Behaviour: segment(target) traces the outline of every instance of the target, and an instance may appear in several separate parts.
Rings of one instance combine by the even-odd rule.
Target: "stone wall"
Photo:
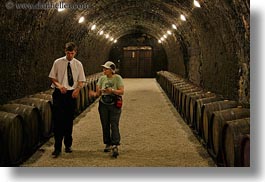
[[[192,11],[187,22],[182,22],[181,26],[174,32],[176,39],[172,40],[170,46],[166,46],[166,50],[168,58],[168,63],[170,66],[169,71],[182,75],[187,78],[192,82],[201,86],[209,90],[223,95],[230,99],[237,99],[243,103],[249,104],[250,91],[249,78],[249,64],[250,60],[249,49],[249,2],[243,1],[219,1],[217,2],[208,2],[203,9],[197,9]]]

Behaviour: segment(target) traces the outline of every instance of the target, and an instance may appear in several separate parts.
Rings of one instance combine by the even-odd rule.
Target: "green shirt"
[[[101,76],[98,81],[97,84],[101,90],[102,89],[111,88],[116,90],[123,86],[124,86],[123,81],[121,76],[117,74],[115,74],[111,77],[113,78],[109,78],[105,75]]]

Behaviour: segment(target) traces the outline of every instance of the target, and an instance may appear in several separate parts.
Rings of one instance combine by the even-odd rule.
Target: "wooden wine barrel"
[[[177,107],[178,99],[178,90],[179,88],[187,85],[187,81],[186,80],[182,80],[182,81],[174,83],[172,86],[173,87],[172,91],[173,89],[172,94],[172,102],[175,107]]]
[[[241,148],[241,153],[242,155],[241,154],[242,166],[245,167],[250,167],[250,134],[246,134],[242,137]]]
[[[31,153],[37,147],[40,140],[40,114],[37,108],[31,106],[19,104],[6,104],[1,106],[0,105],[0,110],[3,111],[20,115],[23,118],[22,123],[24,138],[24,155],[27,155]]]
[[[38,94],[31,95],[28,97],[37,98],[38,98],[50,101],[52,104],[53,102],[52,94],[42,93],[36,93]]]
[[[198,86],[189,83],[188,84],[181,87],[178,87],[177,90],[176,95],[177,93],[177,100],[176,107],[178,110],[180,114],[182,112],[180,112],[182,108],[181,107],[181,95],[182,97],[181,93],[186,90],[195,88]]]
[[[51,89],[41,92],[41,94],[45,94],[52,95],[54,91],[54,89]]]
[[[160,84],[163,72],[164,71],[157,71],[156,73],[156,77],[155,77],[157,82]]]
[[[96,86],[94,89],[94,84],[92,80],[92,78],[88,78],[90,79],[87,79],[87,85],[88,91],[96,91]],[[91,97],[89,99],[89,104],[94,102],[95,98]]]
[[[96,91],[96,85],[98,80],[99,79],[95,77],[95,79],[94,77],[92,81],[93,85],[93,90]]]
[[[6,112],[2,111],[0,111],[0,166],[10,166],[17,165],[21,160],[23,153],[24,143],[23,145],[24,139],[22,121],[23,121],[22,117],[20,115]]]
[[[231,108],[229,109],[218,111],[213,112],[212,118],[210,121],[209,126],[211,126],[213,127],[208,129],[211,130],[211,134],[213,135],[208,135],[209,137],[209,144],[212,149],[212,156],[215,160],[217,164],[217,165],[222,166],[223,164],[223,157],[221,152],[222,150],[222,141],[223,137],[222,133],[224,124],[228,121],[245,118],[248,118],[250,115],[250,110],[245,108]]]
[[[80,101],[80,107],[81,113],[85,108],[85,90],[84,86],[80,89],[79,94],[80,92],[80,98],[81,96]]]
[[[88,84],[89,90],[96,91],[96,88],[94,88],[94,82],[92,78],[90,78],[87,80]]]
[[[204,94],[207,93],[203,90],[199,90],[201,91],[186,93],[185,96],[185,113],[186,111],[185,116],[186,122],[190,124],[188,125],[192,128],[194,128],[194,126],[192,122],[191,123],[190,112],[190,101],[191,97],[199,97],[199,96]]]
[[[182,89],[186,89],[191,87],[191,84],[189,82],[185,82],[183,83],[182,83],[175,85],[174,101],[173,104],[174,104],[176,109],[179,111],[179,102],[180,104],[179,97],[179,91]]]
[[[202,138],[207,145],[208,147],[206,148],[209,148],[208,143],[209,124],[210,123],[209,121],[214,111],[218,111],[230,108],[235,108],[239,105],[238,104],[236,101],[222,100],[220,101],[218,101],[204,104],[202,107],[201,114],[202,112],[202,128]]]
[[[202,119],[201,115],[202,117],[201,109],[204,104],[213,102],[218,101],[223,99],[219,96],[217,95],[213,95],[215,96],[209,97],[198,99],[195,101],[194,110],[195,108],[196,112],[194,112],[195,123],[195,127],[196,133],[199,135],[197,136],[203,137],[201,136],[202,132]]]
[[[169,75],[171,76],[167,78],[167,82],[166,91],[168,96],[171,101],[173,101],[173,91],[172,87],[173,89],[173,84],[178,83],[179,81],[179,77],[176,77],[176,75]]]
[[[176,86],[184,83],[187,82],[187,81],[182,78],[180,78],[176,80],[174,81],[176,82],[172,83],[171,88],[171,100],[173,104],[174,105],[175,105],[175,101],[176,97],[175,99],[176,95]]]
[[[166,73],[164,70],[160,75],[160,84],[162,89],[165,90],[166,90],[166,84],[167,82]]]
[[[92,74],[94,75],[90,75],[86,78],[87,88],[89,93],[89,90],[96,91],[96,85],[98,81],[98,80],[102,75],[103,77],[103,73],[101,71],[100,73]],[[88,99],[88,106],[89,104],[94,102],[96,98],[90,97]]]
[[[164,77],[164,71],[158,71],[156,77],[157,82],[158,82],[162,89],[163,89]]]
[[[172,91],[171,92],[173,96],[174,86],[173,85],[180,83],[186,82],[188,81],[183,78],[177,75],[174,75],[173,78],[172,78],[169,80],[170,84],[170,88],[168,88]]]
[[[169,72],[168,71],[165,75],[166,81],[165,79],[166,83],[165,91],[170,99],[172,98],[172,91],[171,93],[172,89],[172,85],[180,78],[176,76],[176,74]]]
[[[250,120],[249,118],[245,118],[243,119],[234,120],[230,121],[227,121],[224,125],[222,132],[223,137],[222,144],[222,153],[224,157],[224,165],[228,167],[242,167],[243,165],[241,149],[242,139],[243,135],[251,133],[250,132]]]
[[[89,90],[87,82],[86,84],[85,82],[83,86],[84,92],[84,107],[86,108],[89,104]]]
[[[52,105],[50,101],[42,99],[36,98],[23,98],[19,99],[11,101],[11,103],[15,103],[27,105],[32,106],[38,108],[39,111],[41,116],[41,122],[40,126],[41,134],[42,137],[46,138],[51,136],[53,128],[52,113]]]
[[[183,89],[180,89],[179,92],[179,112],[181,115],[185,120],[186,121],[185,117],[186,119],[186,94],[191,93],[195,93],[196,91],[196,93],[202,90],[202,88],[195,86],[191,86],[191,87]],[[189,124],[188,122],[187,124]]]
[[[196,110],[195,106],[196,100],[204,98],[209,98],[216,97],[216,94],[211,92],[207,92],[205,93],[192,95],[188,97],[188,102],[187,100],[189,107],[189,114],[188,112],[190,119],[190,123],[192,124],[190,124],[195,130],[196,132],[197,125],[195,117],[196,119]]]

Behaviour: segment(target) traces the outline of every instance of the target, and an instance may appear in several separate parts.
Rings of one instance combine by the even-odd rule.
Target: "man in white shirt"
[[[52,154],[55,158],[59,156],[61,152],[62,145],[62,141],[64,140],[65,150],[66,153],[72,153],[71,145],[72,147],[72,134],[74,115],[76,103],[76,98],[78,97],[80,89],[82,88],[84,80],[86,81],[82,63],[78,60],[74,58],[77,52],[77,46],[72,42],[68,42],[65,46],[65,52],[66,56],[56,59],[50,72],[49,77],[51,79],[52,83],[51,87],[54,88],[53,96],[53,100],[54,128],[54,137],[55,139],[54,150]]]

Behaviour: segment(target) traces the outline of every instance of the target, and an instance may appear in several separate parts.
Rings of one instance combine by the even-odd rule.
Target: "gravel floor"
[[[201,145],[172,105],[165,94],[154,79],[124,79],[125,89],[124,102],[122,114],[120,122],[121,144],[119,148],[120,154],[117,159],[111,157],[111,154],[103,152],[104,145],[102,139],[102,133],[98,111],[98,102],[96,102],[79,115],[75,120],[73,135],[73,153],[70,154],[63,152],[58,158],[54,159],[51,154],[53,150],[54,139],[52,138],[46,143],[28,160],[21,165],[28,167],[32,166],[47,167],[55,166],[62,167],[68,166],[71,167],[108,167],[112,166],[121,167],[168,167],[213,167],[215,165],[205,149]]]

